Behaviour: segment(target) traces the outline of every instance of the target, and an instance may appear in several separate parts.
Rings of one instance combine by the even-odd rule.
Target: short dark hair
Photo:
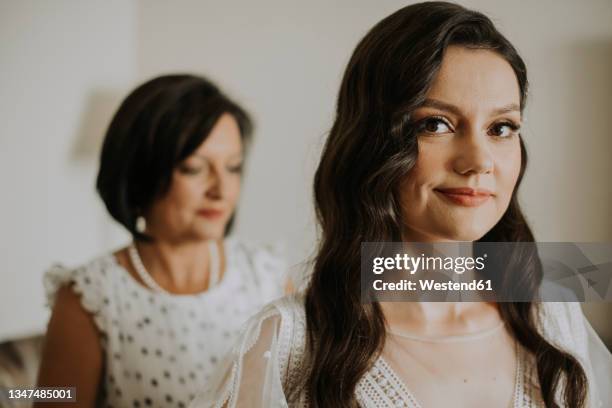
[[[133,90],[124,100],[115,114],[107,130],[102,148],[96,187],[111,216],[122,225],[138,240],[151,240],[149,236],[137,231],[136,221],[152,204],[156,199],[164,195],[170,187],[173,171],[178,164],[190,155],[203,143],[218,120],[225,113],[231,114],[238,124],[244,149],[249,145],[253,127],[252,120],[246,111],[220,91],[212,82],[200,76],[188,75],[165,75],[150,80]],[[231,225],[230,221],[226,233]]]

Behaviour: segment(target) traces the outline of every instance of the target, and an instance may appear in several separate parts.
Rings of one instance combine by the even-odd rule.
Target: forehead
[[[466,111],[487,110],[506,105],[520,103],[520,92],[517,78],[510,64],[502,57],[493,51],[482,49],[471,49],[459,46],[450,46],[446,51],[439,71],[434,80],[426,98],[438,99],[457,106]]]
[[[208,136],[200,146],[194,151],[194,155],[230,155],[240,153],[242,148],[240,129],[237,122],[231,114],[224,113],[217,121],[210,132]]]

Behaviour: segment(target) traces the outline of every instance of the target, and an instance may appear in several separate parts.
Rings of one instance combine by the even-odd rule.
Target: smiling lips
[[[224,213],[222,210],[210,209],[202,209],[197,212],[198,214],[199,215],[208,219],[217,219],[221,217]]]
[[[483,204],[494,195],[491,191],[484,189],[462,188],[440,188],[434,190],[442,195],[447,199],[454,204],[469,207],[476,207]]]

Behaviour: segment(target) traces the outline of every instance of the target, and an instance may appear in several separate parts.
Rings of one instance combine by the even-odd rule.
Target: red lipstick
[[[443,195],[446,199],[455,204],[467,207],[476,207],[485,203],[494,194],[490,191],[485,189],[475,189],[467,187],[461,187],[459,188],[443,188],[435,189],[435,191]]]
[[[197,212],[200,216],[210,219],[214,219],[219,218],[223,215],[224,212],[220,210],[210,209],[202,209]]]

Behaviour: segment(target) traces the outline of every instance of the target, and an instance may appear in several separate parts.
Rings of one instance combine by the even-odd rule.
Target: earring
[[[135,224],[136,230],[136,231],[140,233],[144,233],[146,229],[146,219],[142,216],[138,216],[136,220],[136,226]]]

